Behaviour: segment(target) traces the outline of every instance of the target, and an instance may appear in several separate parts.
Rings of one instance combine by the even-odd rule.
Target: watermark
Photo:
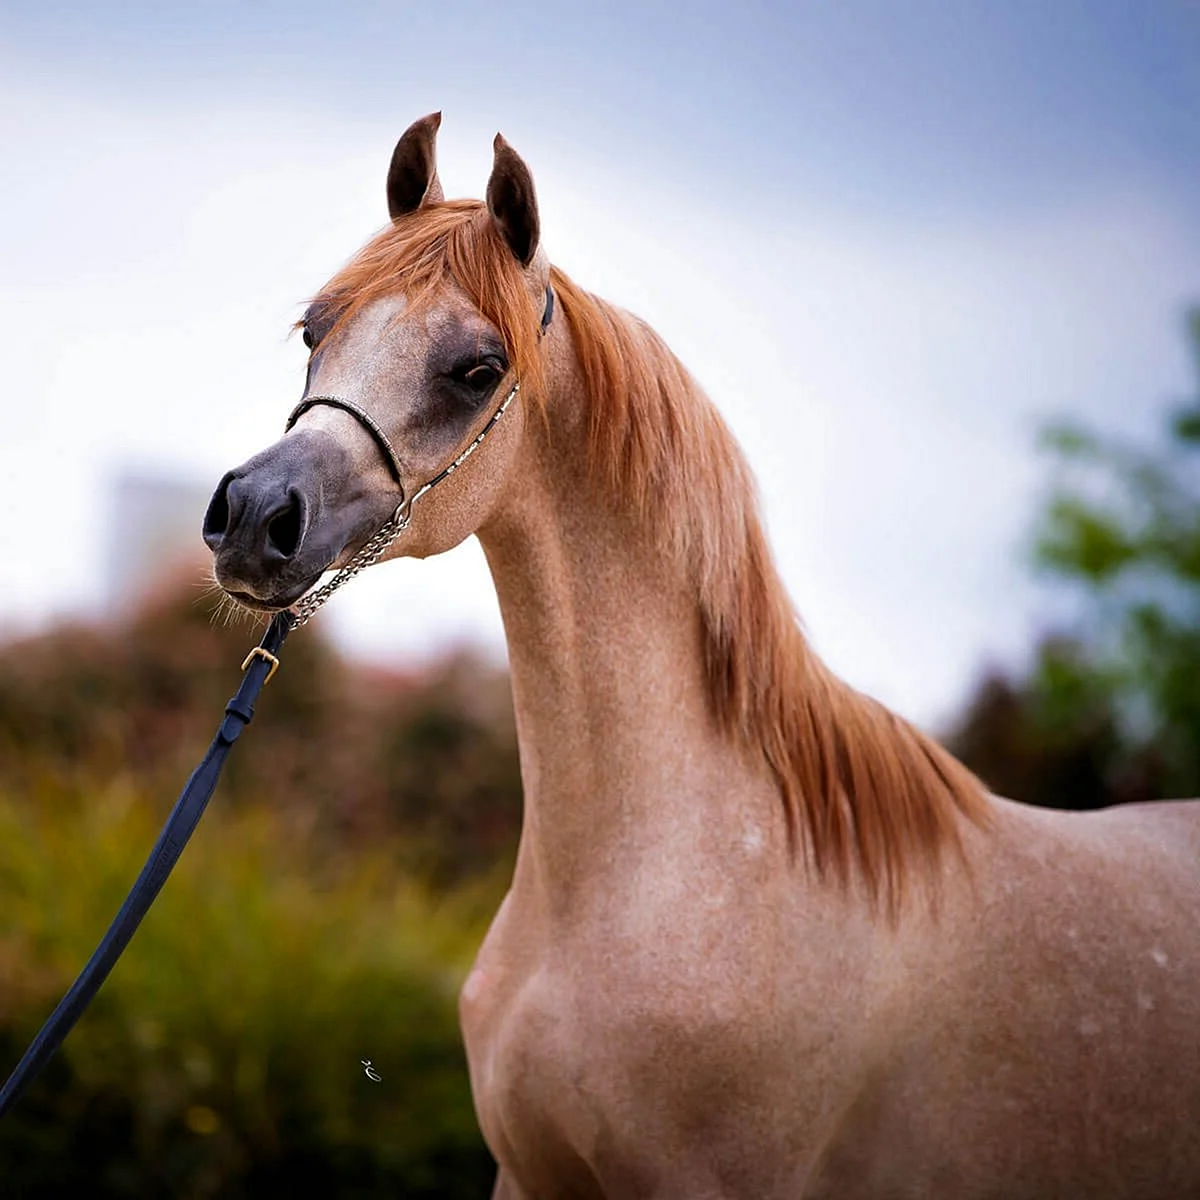
[[[382,1077],[377,1073],[370,1060],[359,1060],[365,1069],[365,1075],[370,1079],[376,1082],[381,1081]]]

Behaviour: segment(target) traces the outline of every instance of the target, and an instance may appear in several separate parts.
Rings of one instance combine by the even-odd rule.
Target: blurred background
[[[997,790],[1031,802],[1076,807],[1200,792],[1200,12],[1191,0],[877,4],[415,5],[218,0],[207,5],[0,3],[0,328],[4,329],[0,522],[0,1072],[6,1072],[102,934],[215,723],[254,631],[213,624],[199,526],[208,494],[224,471],[275,439],[303,384],[305,352],[288,330],[309,295],[386,219],[383,180],[394,139],[413,118],[441,108],[440,167],[447,195],[482,195],[498,128],[533,168],[550,256],[580,283],[650,319],[708,389],[748,452],[783,574],[817,648],[844,677],[944,739]],[[391,564],[367,573],[298,638],[181,865],[101,995],[45,1075],[0,1129],[5,1195],[206,1196],[321,1194],[486,1195],[492,1168],[474,1125],[454,1013],[454,995],[505,883],[519,826],[520,788],[498,610],[475,543],[432,562]]]

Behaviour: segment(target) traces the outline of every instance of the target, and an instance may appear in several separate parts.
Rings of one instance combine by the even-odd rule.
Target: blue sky
[[[0,139],[8,179],[0,201],[0,316],[8,333],[0,549],[9,567],[0,627],[17,630],[96,603],[111,479],[128,467],[206,483],[274,437],[298,390],[303,352],[283,336],[299,302],[383,222],[382,180],[393,140],[412,118],[441,107],[443,174],[450,194],[481,194],[497,127],[523,152],[537,178],[549,253],[582,283],[648,316],[697,373],[742,439],[758,478],[783,573],[818,645],[851,680],[928,724],[953,709],[986,659],[1014,660],[1063,603],[1031,583],[1022,551],[1046,471],[1032,450],[1039,420],[1065,410],[1129,431],[1149,430],[1163,404],[1192,385],[1179,323],[1184,303],[1200,298],[1200,14],[1195,3],[644,5],[242,3],[0,6]],[[478,554],[468,549],[445,563],[385,567],[340,599],[329,623],[352,649],[425,654],[459,635],[498,645],[499,628]]]
[[[678,171],[692,182],[753,176],[756,193],[783,203],[796,187],[825,189],[843,199],[878,197],[919,208],[1033,202],[1048,192],[1133,171],[1196,195],[1200,126],[1200,7],[1186,0],[1134,4],[1097,0],[1008,0],[1003,4],[929,2],[875,3],[562,5],[541,3],[465,4],[218,2],[199,5],[159,3],[2,5],[5,46],[35,74],[71,78],[142,103],[157,98],[258,102],[268,98],[312,111],[391,115],[462,100],[502,121],[588,139],[601,154]]]

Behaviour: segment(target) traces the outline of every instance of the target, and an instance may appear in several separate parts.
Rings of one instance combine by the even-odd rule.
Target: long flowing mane
[[[761,752],[777,782],[785,814],[817,870],[845,882],[857,871],[870,894],[895,909],[914,863],[932,871],[946,848],[959,849],[959,820],[986,820],[985,788],[964,766],[912,725],[834,676],[812,650],[773,563],[757,508],[755,485],[741,452],[714,407],[676,357],[645,323],[582,290],[555,267],[550,278],[568,325],[588,392],[591,462],[610,483],[615,503],[630,503],[655,532],[664,550],[677,556],[696,587],[709,700],[717,720],[730,736]],[[426,301],[449,274],[499,330],[528,397],[537,401],[544,395],[538,340],[539,305],[480,202],[459,201],[424,206],[380,233],[323,289],[316,301],[331,307],[335,327],[378,296],[405,292],[410,310]]]

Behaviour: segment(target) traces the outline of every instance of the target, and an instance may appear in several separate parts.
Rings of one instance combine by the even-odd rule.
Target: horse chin
[[[237,606],[255,614],[272,613],[291,607],[295,603],[316,585],[326,568],[322,568],[306,578],[267,594],[258,594],[241,587],[228,586],[218,581],[224,594]]]
[[[261,599],[246,592],[227,589],[222,589],[224,593],[237,607],[256,614],[266,613],[272,614],[290,606],[295,600]]]

